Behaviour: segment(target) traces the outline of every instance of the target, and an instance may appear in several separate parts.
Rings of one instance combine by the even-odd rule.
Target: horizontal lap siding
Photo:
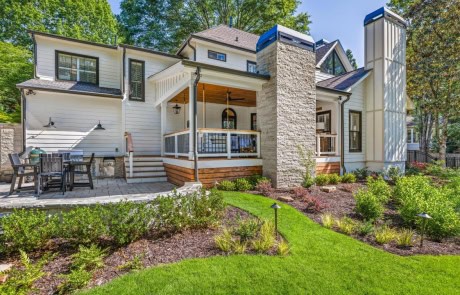
[[[128,49],[126,56],[126,80],[128,84],[129,78],[129,58],[133,59],[145,61],[145,101],[132,101],[126,98],[125,105],[125,131],[131,133],[133,141],[134,153],[139,155],[146,154],[152,154],[156,155],[161,153],[161,117],[160,107],[154,107],[155,99],[153,82],[147,81],[148,77],[172,65],[179,61],[174,59],[167,59],[154,55]],[[127,93],[129,93],[129,84],[127,87]]]
[[[27,115],[26,146],[39,147],[48,152],[54,152],[60,149],[80,149],[84,150],[85,154],[95,153],[99,156],[109,156],[120,155],[122,150],[121,121],[121,100],[117,99],[106,98],[67,94],[47,93],[37,91],[36,95],[27,96]],[[56,128],[47,128],[43,127],[48,121],[50,116],[55,124]],[[99,120],[106,130],[94,130]],[[116,152],[117,147],[119,152]]]
[[[334,75],[329,75],[331,74],[324,73],[319,70],[316,70],[315,77],[315,82],[317,83],[324,80],[334,77]]]
[[[327,174],[340,173],[340,162],[330,162],[326,163],[317,163],[316,166],[316,175],[323,174]]]
[[[351,167],[352,163],[361,163],[364,165],[365,160],[366,142],[366,112],[364,100],[364,81],[355,87],[351,90],[352,94],[350,100],[345,104],[344,113],[344,147],[345,151],[344,155],[345,165],[347,166],[347,170],[352,170],[352,168],[348,168],[349,165]],[[349,112],[350,110],[362,112],[362,124],[361,128],[362,132],[362,152],[349,152]]]
[[[41,36],[36,36],[37,44],[37,74],[39,78],[52,80],[56,77],[55,72],[55,52],[56,50],[65,52],[91,56],[99,58],[99,86],[104,87],[120,89],[121,73],[121,58],[120,54],[117,50],[111,49],[73,42],[46,38]]]

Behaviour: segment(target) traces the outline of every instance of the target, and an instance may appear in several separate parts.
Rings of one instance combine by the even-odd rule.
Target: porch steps
[[[133,176],[129,177],[130,173],[129,156],[124,158],[125,170],[125,178],[128,183],[135,183],[158,182],[163,182],[167,181],[166,172],[163,165],[163,161],[161,157],[157,156],[133,156]]]

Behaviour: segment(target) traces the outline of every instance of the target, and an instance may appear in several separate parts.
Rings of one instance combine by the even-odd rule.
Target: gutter
[[[196,73],[196,77],[194,83],[193,111],[194,109],[193,114],[194,115],[193,120],[193,143],[194,165],[194,174],[195,182],[199,182],[198,163],[197,141],[197,105],[198,89],[198,85],[201,75],[200,76],[201,68],[197,66]]]
[[[228,68],[213,65],[204,63],[187,60],[182,60],[182,63],[184,66],[197,67],[201,68],[225,73],[237,75],[252,78],[264,80],[268,80],[270,79],[270,75],[266,75],[254,73]],[[346,93],[348,92],[344,92],[342,93]]]
[[[341,103],[341,149],[340,164],[341,162],[342,176],[346,171],[344,164],[344,153],[345,155],[344,146],[344,107],[345,103],[349,101],[351,97],[351,94],[348,94],[346,99]],[[340,101],[342,98],[342,96],[340,96]]]
[[[31,32],[31,36],[33,43],[33,60],[34,64],[33,75],[36,80],[37,76],[37,46],[35,37],[34,32]]]
[[[121,94],[120,95],[112,94],[108,94],[96,92],[79,91],[62,89],[45,88],[43,87],[29,86],[15,85],[20,89],[28,89],[33,90],[50,92],[61,93],[69,94],[84,95],[112,98],[117,99],[121,99],[123,98]]]
[[[22,137],[22,152],[23,154],[26,150],[26,97],[24,91],[24,89],[20,89],[21,97],[21,117]]]
[[[126,51],[126,47],[123,47],[122,63],[122,80],[121,91],[123,98],[125,94],[125,69]]]

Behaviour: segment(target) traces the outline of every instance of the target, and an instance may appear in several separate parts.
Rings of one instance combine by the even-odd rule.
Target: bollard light
[[[275,202],[272,206],[271,204],[271,208],[274,209],[275,219],[275,229],[276,237],[278,237],[278,231],[277,229],[278,225],[277,227],[278,221],[278,212],[277,214],[278,209],[282,208]]]
[[[422,219],[421,237],[420,244],[421,249],[423,246],[424,237],[426,226],[426,225],[429,219],[432,219],[432,217],[426,213],[424,212],[419,214],[416,216]]]

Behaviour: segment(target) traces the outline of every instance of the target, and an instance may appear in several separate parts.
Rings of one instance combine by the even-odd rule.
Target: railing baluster
[[[231,159],[231,134],[228,130],[227,133],[227,137],[226,141],[227,145],[227,158],[230,159]]]

